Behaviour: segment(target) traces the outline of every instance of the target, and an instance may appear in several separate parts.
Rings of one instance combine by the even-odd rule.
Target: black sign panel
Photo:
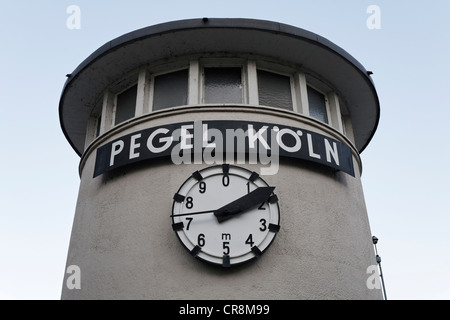
[[[315,162],[347,173],[354,176],[353,158],[351,149],[345,144],[333,139],[317,133],[303,129],[275,124],[256,122],[242,121],[214,120],[177,123],[145,129],[121,137],[98,148],[95,165],[94,177],[113,169],[144,160],[170,156],[174,164],[206,163],[210,164],[227,162],[228,163],[259,163],[278,170],[279,157],[287,157]]]

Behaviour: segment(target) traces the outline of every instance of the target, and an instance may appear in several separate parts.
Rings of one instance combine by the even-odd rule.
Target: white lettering
[[[191,144],[187,144],[188,141],[186,140],[193,138],[193,134],[189,134],[188,129],[192,129],[195,127],[192,125],[183,125],[185,126],[181,126],[181,128],[180,145],[181,149],[192,149],[193,147],[193,145]]]
[[[229,121],[212,121],[204,124],[199,120],[189,124],[172,124],[165,127],[151,128],[136,132],[101,147],[102,156],[97,159],[95,172],[96,176],[108,170],[108,157],[110,168],[128,164],[133,159],[150,159],[162,156],[157,154],[165,152],[170,153],[174,164],[181,164],[202,163],[211,164],[232,163],[243,164],[245,163],[266,165],[260,169],[260,175],[272,175],[278,172],[280,152],[288,157],[310,160],[335,167],[340,165],[341,158],[349,153],[341,153],[341,147],[347,152],[346,146],[339,142],[319,134],[290,127],[280,127],[272,124],[249,124],[242,121],[233,122]],[[353,166],[347,170],[348,159],[345,158],[343,171],[353,175]],[[231,129],[224,128],[225,123],[230,123]],[[219,123],[219,128],[215,128],[215,123]],[[248,129],[244,132],[245,124]],[[142,149],[146,144],[147,150]],[[180,142],[174,145],[174,141]],[[101,159],[101,165],[97,164]],[[260,129],[255,129],[255,125]]]
[[[263,147],[267,150],[271,150],[269,146],[262,135],[263,134],[264,134],[268,127],[269,126],[263,126],[255,135],[255,130],[253,129],[253,125],[248,125],[248,130],[249,148],[251,149],[255,148],[255,141],[258,140]]]
[[[164,151],[168,149],[173,141],[173,137],[171,136],[167,137],[163,137],[159,139],[159,143],[165,143],[160,147],[155,147],[153,144],[153,139],[159,134],[166,134],[170,131],[169,130],[165,128],[160,128],[152,132],[147,141],[147,147],[151,152],[155,153],[159,153]]]
[[[286,129],[281,129],[278,133],[276,137],[276,140],[280,147],[289,152],[296,152],[300,150],[301,146],[301,141],[298,134],[292,130],[290,129],[284,128]],[[290,134],[295,140],[295,145],[291,147],[286,146],[282,139],[282,138],[284,134]]]
[[[325,145],[326,158],[327,162],[331,163],[331,157],[333,157],[334,161],[337,165],[340,165],[339,160],[339,156],[336,142],[333,142],[333,147],[332,147],[327,139],[324,139]]]
[[[130,150],[129,155],[129,159],[131,159],[136,158],[140,156],[140,154],[139,152],[135,152],[136,149],[140,147],[140,143],[136,143],[136,140],[141,138],[141,134],[136,134],[131,137]]]
[[[208,124],[203,124],[203,147],[206,148],[216,148],[216,143],[210,143],[209,140]],[[216,136],[217,138],[217,135]]]
[[[189,306],[189,304],[187,304],[186,307],[180,307],[179,315],[206,315],[206,316],[208,319],[211,315],[214,308],[215,307],[199,307]]]
[[[307,136],[308,146],[309,156],[314,158],[321,159],[321,157],[320,155],[315,153],[313,149],[313,145],[311,133],[310,135],[308,132]]]
[[[114,160],[115,156],[119,154],[123,149],[124,147],[124,142],[121,140],[119,140],[113,143],[112,142],[111,148],[110,165],[111,166],[115,165],[114,164]]]

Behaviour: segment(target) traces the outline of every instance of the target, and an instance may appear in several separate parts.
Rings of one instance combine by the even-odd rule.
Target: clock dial
[[[256,173],[240,167],[225,164],[220,166],[215,166],[199,171],[194,172],[185,182],[174,196],[172,215],[172,226],[181,242],[192,255],[203,260],[226,267],[244,262],[259,256],[269,247],[279,229],[279,213],[278,198],[273,192],[275,188],[269,185]]]

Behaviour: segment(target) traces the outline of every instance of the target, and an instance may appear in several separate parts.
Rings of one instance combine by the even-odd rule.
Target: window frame
[[[155,86],[155,78],[159,76],[168,74],[180,71],[186,70],[188,74],[187,81],[187,96],[186,105],[189,105],[190,80],[191,76],[190,67],[189,65],[185,65],[185,66],[180,67],[158,72],[150,73],[150,84],[149,99],[148,103],[149,109],[149,113],[161,111],[172,108],[173,108],[178,106],[164,108],[159,110],[153,110],[154,106]]]
[[[325,104],[325,108],[327,119],[327,121],[325,122],[321,120],[317,119],[312,116],[311,117],[310,108],[309,98],[307,95],[308,103],[308,109],[309,117],[310,117],[322,123],[324,123],[328,125],[331,125],[331,118],[330,105],[329,101],[328,94],[316,86],[307,81],[306,85],[308,90],[308,87],[310,87],[318,92],[324,96]]]
[[[351,140],[353,135],[350,119],[345,104],[332,85],[297,65],[282,62],[272,58],[245,54],[239,55],[223,54],[198,54],[184,57],[179,57],[169,60],[161,60],[149,65],[144,65],[128,73],[122,78],[108,86],[91,115],[86,134],[86,146],[98,137],[112,129],[136,117],[144,116],[152,113],[180,107],[206,105],[229,105],[259,107],[267,107],[308,117],[333,128]],[[237,68],[241,68],[242,103],[206,103],[205,68]],[[175,106],[154,111],[155,83],[156,77],[183,70],[187,70],[187,98],[186,105]],[[259,101],[259,91],[258,74],[260,70],[289,78],[292,104],[292,110],[281,108],[261,105]],[[133,87],[137,85],[136,94],[136,103],[134,107],[134,117],[116,124],[116,120],[118,96]],[[311,108],[308,97],[308,86],[324,96],[327,121],[325,122],[312,117],[310,113]]]
[[[226,105],[239,105],[248,104],[249,97],[247,79],[247,61],[241,58],[200,58],[199,73],[200,78],[199,83],[200,86],[199,91],[199,100],[200,104],[205,105],[223,104]],[[206,103],[205,69],[210,68],[235,68],[238,67],[241,69],[242,103]]]
[[[295,84],[294,75],[293,73],[284,72],[276,70],[272,68],[261,67],[257,65],[256,68],[256,81],[257,85],[256,90],[256,94],[258,97],[258,105],[260,106],[264,106],[266,105],[261,105],[259,99],[259,91],[258,70],[259,70],[279,75],[289,77],[292,106],[292,110],[276,107],[272,107],[281,110],[294,112],[298,114],[297,101],[297,92],[296,94],[297,89]],[[267,107],[271,107],[272,106],[265,106]]]
[[[129,85],[119,92],[114,95],[114,100],[112,114],[112,127],[118,126],[119,125],[135,117],[136,117],[136,113],[138,96],[139,85],[138,82],[135,82],[130,85]],[[126,91],[130,89],[135,86],[136,86],[136,97],[134,107],[134,114],[132,117],[118,123],[116,123],[116,118],[118,103],[118,96]]]

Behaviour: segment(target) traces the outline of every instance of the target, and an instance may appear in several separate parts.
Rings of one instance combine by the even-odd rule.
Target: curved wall
[[[81,271],[81,290],[70,290],[63,284],[62,299],[382,299],[380,290],[368,290],[366,283],[369,276],[366,271],[369,266],[375,264],[371,235],[360,178],[361,167],[358,152],[344,136],[330,127],[310,118],[274,109],[237,106],[205,106],[172,109],[139,117],[118,126],[93,141],[84,154],[80,166],[81,181],[67,264],[79,266]],[[355,177],[306,161],[287,159],[281,159],[278,174],[262,176],[269,184],[274,186],[279,199],[281,228],[270,248],[259,259],[227,269],[210,265],[191,257],[181,244],[171,226],[172,197],[182,183],[195,171],[209,166],[189,164],[174,165],[170,158],[142,162],[122,167],[93,178],[94,167],[97,148],[126,134],[161,125],[198,120],[250,120],[303,128],[345,143],[353,150]],[[240,166],[259,172],[261,166],[245,164]]]

